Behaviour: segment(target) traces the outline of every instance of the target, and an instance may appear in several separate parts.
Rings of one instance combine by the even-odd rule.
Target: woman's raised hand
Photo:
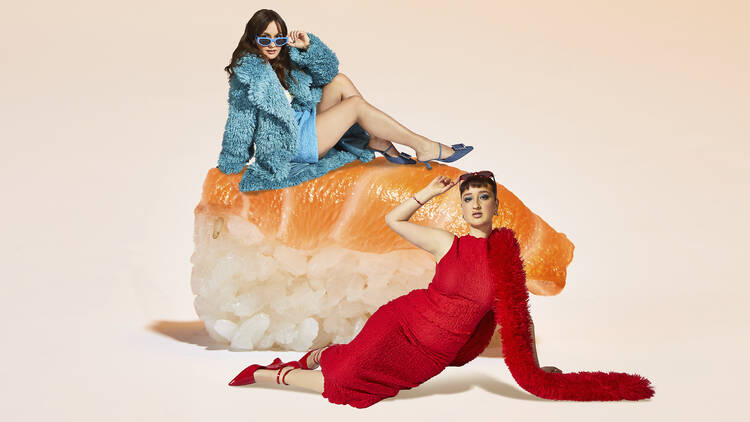
[[[450,189],[458,182],[458,177],[453,182],[449,177],[440,175],[434,178],[423,190],[430,193],[432,197],[442,194]]]
[[[306,32],[298,30],[291,30],[288,35],[289,39],[289,45],[301,49],[306,50],[310,43],[310,39]]]
[[[546,367],[541,367],[540,369],[548,373],[561,373],[563,372],[559,369],[553,366],[544,366]]]

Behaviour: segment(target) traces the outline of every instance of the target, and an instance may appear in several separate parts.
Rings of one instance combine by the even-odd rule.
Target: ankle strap
[[[281,379],[282,383],[285,385],[290,385],[285,382],[285,378],[287,375],[289,373],[296,369],[297,368],[291,368],[291,369],[284,373],[284,374]]]
[[[279,369],[277,373],[277,384],[290,385],[285,382],[285,378],[288,373],[292,371],[297,368],[292,368],[285,372],[283,376],[281,376],[281,372],[286,368],[289,366],[286,366]]]

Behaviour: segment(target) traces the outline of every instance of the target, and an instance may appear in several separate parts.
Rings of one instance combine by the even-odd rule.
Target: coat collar
[[[252,53],[248,53],[241,58],[235,69],[235,75],[241,83],[247,85],[247,99],[255,106],[269,114],[273,115],[283,122],[295,133],[298,129],[294,113],[288,102],[277,76],[268,62]],[[312,101],[312,96],[309,88],[312,78],[306,73],[298,69],[292,69],[287,71],[286,79],[290,92],[298,102],[306,104]],[[291,79],[290,75],[297,79],[296,85]]]

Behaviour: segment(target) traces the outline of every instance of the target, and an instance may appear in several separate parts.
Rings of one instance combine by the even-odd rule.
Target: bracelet
[[[413,200],[414,198],[416,202],[417,201],[420,205],[421,206],[425,205],[423,204],[425,203],[422,203],[417,199],[415,195],[413,195]]]

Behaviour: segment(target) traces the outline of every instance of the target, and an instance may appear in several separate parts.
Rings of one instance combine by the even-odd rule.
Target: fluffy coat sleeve
[[[338,73],[339,60],[333,51],[320,40],[315,34],[308,32],[310,43],[306,50],[301,50],[294,47],[290,47],[289,53],[291,61],[299,66],[309,74],[312,78],[311,87],[321,87],[329,83]]]
[[[254,146],[253,137],[257,121],[257,109],[253,107],[240,108],[234,105],[230,104],[230,110],[225,127],[218,163],[219,170],[226,174],[234,174],[242,172],[246,163],[251,159],[254,154]]]

